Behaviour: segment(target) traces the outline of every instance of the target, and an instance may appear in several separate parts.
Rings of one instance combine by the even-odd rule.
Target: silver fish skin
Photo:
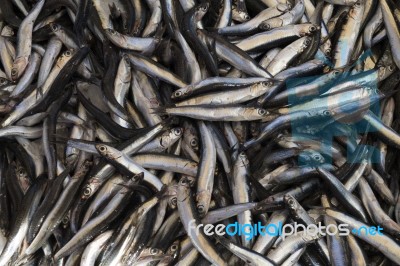
[[[18,40],[16,52],[16,55],[11,72],[11,76],[14,81],[18,80],[24,72],[30,60],[32,45],[32,38],[33,26],[45,3],[45,0],[39,0],[36,5],[25,18],[22,22],[17,34]]]
[[[190,189],[188,181],[185,177],[182,177],[179,183],[178,187],[177,204],[179,212],[183,225],[191,240],[193,244],[200,253],[212,263],[216,265],[222,265],[220,266],[228,265],[224,260],[217,252],[215,247],[205,235],[201,230],[199,235],[196,231],[197,221],[196,223],[197,217],[194,201]]]

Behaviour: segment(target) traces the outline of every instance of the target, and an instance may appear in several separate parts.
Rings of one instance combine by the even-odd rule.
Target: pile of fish
[[[317,265],[400,265],[400,134],[400,2],[395,0],[23,0],[0,0],[0,265]],[[262,234],[259,229],[268,225],[299,226],[299,231]],[[348,228],[347,235],[335,230],[310,233],[308,227]],[[220,230],[234,227],[237,232]]]

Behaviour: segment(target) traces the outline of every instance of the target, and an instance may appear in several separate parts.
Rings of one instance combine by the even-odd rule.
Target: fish
[[[0,265],[249,265],[361,265],[398,264],[400,260],[400,204],[399,177],[400,122],[397,114],[400,102],[400,4],[393,0],[251,0],[189,1],[179,0],[60,0],[2,0],[0,11]]]

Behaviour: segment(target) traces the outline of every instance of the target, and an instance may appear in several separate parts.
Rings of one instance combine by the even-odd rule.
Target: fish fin
[[[177,117],[168,117],[161,122],[160,123],[165,127],[169,127],[174,125],[178,125],[179,123],[179,118]]]
[[[43,97],[43,90],[42,86],[41,86],[37,88],[36,93],[36,99],[40,98],[39,97],[40,94],[40,97]]]
[[[100,86],[101,84],[101,74],[99,73],[93,73],[87,81],[92,84]]]
[[[271,195],[270,194],[267,189],[265,189],[262,185],[253,175],[249,174],[247,174],[248,178],[249,178],[250,182],[254,188],[256,194],[259,199],[264,199]]]
[[[240,148],[240,146],[239,142],[238,142],[233,145],[234,146],[229,147],[229,153],[231,154],[237,150],[241,149]]]
[[[398,88],[400,87],[397,87],[395,88],[383,93],[382,99],[386,99],[391,97],[399,91]]]
[[[167,185],[163,185],[159,192],[155,195],[158,199],[162,199],[168,197],[169,197],[168,191],[169,193],[168,187]]]
[[[227,248],[229,248],[230,244],[231,244],[229,240],[226,238],[222,236],[220,236],[216,234],[214,234],[213,237],[215,239],[216,243],[218,243]]]
[[[118,185],[128,188],[133,188],[140,185],[137,185],[143,181],[144,177],[144,173],[143,172],[139,172],[141,173],[135,174],[132,173],[126,176],[129,179],[134,179],[138,184],[132,185],[133,186],[128,186],[122,183],[115,183]]]
[[[241,12],[247,13],[247,8],[244,1],[238,1],[236,4],[236,9]]]
[[[315,214],[322,215],[326,215],[326,210],[331,209],[329,210],[333,210],[333,208],[317,207],[313,207],[313,213],[315,210]]]
[[[136,180],[138,182],[142,182],[144,178],[144,173],[142,172],[137,174],[136,174],[131,177],[132,178]]]
[[[219,31],[219,29],[218,28],[210,27],[206,27],[204,28],[207,32],[214,33],[218,33]]]
[[[66,144],[69,139],[70,141],[70,138],[63,136],[59,134],[51,134],[50,137],[50,142],[55,141],[53,142],[60,143]]]
[[[124,188],[126,188],[133,191],[144,191],[148,189],[145,186],[141,185],[126,185],[122,183],[117,183],[115,184]]]
[[[158,106],[160,107],[150,108],[153,110],[149,113],[151,114],[166,115],[168,115],[168,112],[166,111],[167,107],[165,106]]]
[[[108,5],[110,12],[110,17],[113,19],[117,19],[120,15],[120,10],[119,12],[118,8],[115,3],[110,4]]]
[[[154,35],[154,38],[158,40],[159,42],[162,38],[162,37],[164,34],[166,30],[166,26],[161,24],[159,25],[158,26]]]

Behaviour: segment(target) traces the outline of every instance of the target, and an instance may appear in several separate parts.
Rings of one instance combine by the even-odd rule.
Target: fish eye
[[[0,78],[0,84],[3,85],[7,83],[7,80],[4,78]]]
[[[394,70],[394,66],[393,65],[389,65],[388,70],[391,72],[395,71]]]
[[[172,251],[176,251],[178,248],[178,246],[176,245],[172,245],[171,248]]]
[[[334,69],[333,74],[336,75],[340,74],[340,71],[339,70],[335,70]]]
[[[180,180],[180,184],[182,185],[186,185],[188,183],[186,179],[187,178],[184,178]]]
[[[171,206],[174,206],[174,208],[177,204],[177,197],[173,197],[170,202]]]
[[[71,56],[71,51],[66,51],[65,54],[67,57]]]
[[[50,26],[52,31],[56,31],[60,28],[59,27],[57,24],[53,23],[51,23]]]
[[[324,112],[323,110],[323,115],[327,116],[331,115],[331,111],[329,110],[325,110]]]
[[[322,160],[320,159],[322,158],[318,155],[314,155],[314,159],[318,161]]]
[[[310,45],[311,42],[310,39],[307,38],[304,43],[306,44],[304,45],[308,45],[306,46]]]
[[[113,29],[109,29],[109,32],[113,35],[117,34],[115,33],[117,32]]]
[[[90,187],[86,187],[84,190],[83,194],[85,195],[83,196],[89,196],[91,193],[91,188]]]
[[[249,20],[250,18],[251,17],[247,14],[245,14],[244,17],[245,20]]]
[[[325,52],[326,55],[329,56],[330,56],[331,52],[331,49],[326,49]]]
[[[201,214],[205,212],[205,207],[202,205],[198,205],[197,208],[199,213]]]
[[[316,31],[317,28],[314,26],[310,26],[310,32],[312,32]]]
[[[294,207],[295,205],[295,203],[293,199],[291,197],[287,202],[290,206]]]
[[[190,142],[190,144],[192,147],[196,147],[198,144],[197,140],[196,139],[192,139]]]
[[[261,24],[261,29],[266,30],[270,30],[271,29],[271,25],[268,23],[265,23]]]
[[[12,68],[11,73],[12,76],[16,76],[18,73],[17,69],[16,68]]]
[[[104,146],[100,146],[99,148],[100,152],[104,152],[108,149]]]
[[[125,54],[124,59],[124,60],[127,65],[127,67],[130,67],[130,60],[129,59]]]
[[[262,116],[266,114],[266,111],[263,109],[258,109],[258,114]]]
[[[203,12],[207,12],[208,8],[208,3],[203,3],[205,4],[200,5],[198,9],[198,10]]]
[[[154,248],[153,247],[150,251],[151,254],[154,255],[158,253],[158,249]]]
[[[180,128],[176,128],[175,130],[174,128],[174,134],[178,136],[180,136],[182,134],[182,130]]]
[[[262,82],[262,85],[266,87],[269,87],[273,85],[273,82],[271,81],[266,81]]]
[[[69,218],[70,217],[66,216],[62,219],[62,222],[64,225],[68,223],[69,222]]]
[[[182,94],[182,92],[180,91],[176,91],[174,94],[175,97],[180,97]]]

